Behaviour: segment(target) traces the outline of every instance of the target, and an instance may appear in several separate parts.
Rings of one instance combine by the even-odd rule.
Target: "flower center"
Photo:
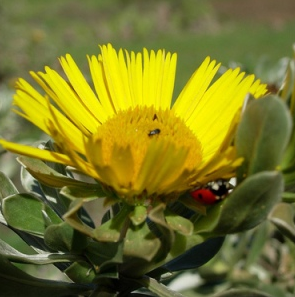
[[[147,192],[148,195],[153,194],[167,194],[171,191],[177,191],[181,192],[186,186],[188,177],[196,170],[202,159],[202,149],[201,144],[194,133],[186,126],[183,120],[175,115],[173,111],[169,110],[157,110],[153,107],[137,107],[137,108],[120,111],[114,116],[101,125],[91,139],[88,147],[91,147],[92,154],[88,154],[88,159],[101,173],[101,181],[112,187],[121,195],[136,196],[143,192]],[[105,174],[111,177],[106,181]],[[118,178],[118,182],[113,180]]]
[[[132,154],[135,158],[135,164],[140,165],[146,153],[147,147],[150,145],[151,141],[161,138],[166,140],[175,144],[176,148],[181,147],[186,147],[189,151],[190,157],[187,158],[187,163],[185,167],[190,168],[201,161],[201,144],[193,133],[180,118],[175,116],[174,112],[170,110],[160,110],[156,111],[153,107],[140,108],[130,109],[122,111],[104,123],[97,131],[96,137],[102,139],[105,143],[103,151],[104,151],[105,162],[108,164],[111,156],[111,148],[116,144],[122,147],[130,146],[132,150]]]

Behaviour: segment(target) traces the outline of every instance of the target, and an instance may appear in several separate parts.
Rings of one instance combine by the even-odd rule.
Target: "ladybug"
[[[155,135],[160,134],[161,130],[159,129],[153,129],[155,130],[151,130],[148,134],[148,136],[152,136]]]
[[[214,181],[209,183],[204,187],[195,189],[194,191],[190,192],[191,197],[195,200],[204,204],[212,205],[219,201],[220,201],[225,198],[228,194],[230,189],[232,189],[232,186],[228,181],[220,179],[221,180]]]

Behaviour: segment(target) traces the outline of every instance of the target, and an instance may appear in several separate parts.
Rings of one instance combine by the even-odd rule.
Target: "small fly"
[[[160,134],[161,130],[157,128],[158,129],[151,130],[148,134],[148,136],[152,136],[155,135]]]

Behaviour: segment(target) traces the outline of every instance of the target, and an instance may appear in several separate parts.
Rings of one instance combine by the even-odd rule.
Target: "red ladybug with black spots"
[[[219,180],[211,182],[209,182],[206,186],[199,188],[195,189],[194,191],[190,192],[191,197],[195,200],[204,204],[212,205],[219,201],[220,201],[226,197],[231,189],[233,188],[232,186],[227,180],[219,179]]]

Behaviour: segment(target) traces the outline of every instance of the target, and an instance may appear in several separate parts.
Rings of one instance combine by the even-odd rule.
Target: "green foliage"
[[[45,65],[54,65],[59,69],[56,57],[71,52],[81,66],[86,69],[86,54],[97,54],[97,43],[111,42],[120,47],[139,49],[143,47],[155,48],[163,48],[179,52],[181,57],[179,80],[179,87],[184,83],[198,64],[205,56],[209,55],[226,64],[233,61],[238,61],[246,65],[248,71],[258,64],[260,59],[269,59],[271,64],[283,56],[288,56],[290,49],[290,34],[294,27],[294,21],[288,22],[284,16],[280,19],[275,18],[270,20],[267,26],[261,21],[253,23],[253,17],[252,13],[245,16],[246,22],[236,22],[237,15],[233,9],[228,9],[226,20],[214,3],[219,1],[193,0],[179,1],[169,0],[149,1],[131,0],[127,1],[117,0],[90,0],[86,1],[68,0],[61,2],[57,0],[47,1],[24,0],[19,3],[8,0],[2,0],[0,24],[1,30],[0,44],[1,48],[0,65],[0,77],[13,84],[15,77],[28,77],[28,70],[42,70]],[[262,17],[268,13],[267,1],[263,0],[267,7],[259,13]],[[289,16],[288,5],[280,6]],[[263,76],[263,81],[270,82]]]
[[[294,204],[280,203],[274,207],[272,211],[269,215],[269,219],[282,233],[283,234],[290,239],[295,243],[295,228],[294,219],[295,215]]]
[[[81,253],[87,245],[87,238],[80,233],[76,231],[67,224],[65,223],[58,224],[53,224],[48,227],[45,232],[44,236],[44,240],[47,246],[52,249],[56,251],[70,252],[75,253]]]
[[[0,278],[1,294],[8,297],[21,296],[30,296],[34,297],[41,296],[49,297],[56,296],[66,296],[74,294],[88,294],[90,288],[85,285],[74,284],[61,282],[57,282],[45,280],[38,279],[31,276],[18,269],[14,266],[4,257],[0,254]]]
[[[238,155],[244,158],[243,165],[239,168],[238,179],[241,180],[245,177],[261,171],[267,171],[277,169],[282,160],[283,154],[288,143],[291,131],[292,122],[287,108],[281,99],[275,96],[267,96],[259,100],[255,100],[250,103],[243,115],[241,122],[237,131],[236,142],[237,151]]]
[[[85,187],[85,183],[79,181],[60,173],[53,168],[50,167],[40,160],[35,159],[23,156],[17,158],[18,161],[23,167],[26,171],[41,183],[50,187],[59,188],[70,186],[77,187],[82,186],[81,185]],[[94,186],[93,184],[89,184],[88,187],[93,188]],[[63,172],[66,173],[66,171]]]
[[[0,195],[0,199],[2,199],[6,197],[11,195],[18,194],[18,192],[15,186],[9,178],[2,172],[0,172],[0,182],[1,186]]]
[[[2,209],[3,215],[9,225],[16,229],[28,232],[30,234],[43,237],[46,227],[46,225],[43,218],[42,211],[44,211],[44,204],[40,201],[31,195],[27,194],[17,194],[4,198],[2,204]]]
[[[295,117],[295,82],[294,84],[295,78],[295,46],[293,46],[294,55],[288,66],[285,78],[281,89],[280,94],[283,100],[289,105],[291,116],[294,123]],[[291,135],[291,139],[289,143],[282,162],[282,170],[284,173],[285,181],[287,190],[291,191],[295,189],[294,176],[295,178],[295,154],[294,150],[295,140],[295,130],[294,128]]]
[[[235,289],[227,292],[223,292],[215,295],[212,297],[232,297],[236,296],[243,297],[271,297],[271,295],[254,290],[248,289]]]

